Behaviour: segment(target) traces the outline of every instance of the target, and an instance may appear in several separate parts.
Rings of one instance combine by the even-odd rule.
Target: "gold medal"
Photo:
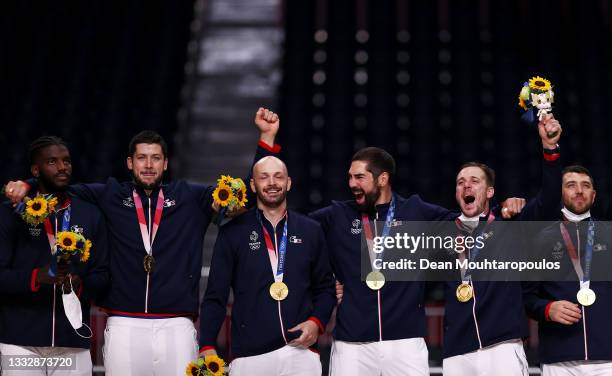
[[[366,283],[369,288],[373,290],[378,290],[380,289],[384,286],[385,282],[385,278],[384,276],[381,272],[377,271],[371,271],[366,277]]]
[[[153,256],[147,254],[146,256],[145,254],[143,261],[143,265],[145,272],[150,273],[153,271],[155,263],[155,260]]]
[[[473,290],[472,286],[468,283],[462,283],[457,287],[456,292],[456,297],[458,301],[463,303],[467,302],[472,299],[473,295]]]
[[[577,295],[577,299],[579,303],[583,306],[589,306],[593,304],[596,300],[596,295],[594,291],[592,289],[588,288],[583,288],[578,291]]]
[[[274,300],[281,301],[285,299],[288,295],[289,290],[286,284],[282,282],[274,282],[270,287],[269,291],[271,296]]]

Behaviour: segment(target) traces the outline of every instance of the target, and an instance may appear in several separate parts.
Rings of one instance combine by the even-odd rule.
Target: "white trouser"
[[[4,363],[4,367],[0,373],[4,376],[39,376],[43,375],[50,376],[84,376],[92,374],[92,363],[89,349],[61,347],[25,347],[7,344],[0,344],[0,352],[2,355]],[[17,369],[8,367],[10,360],[15,366],[18,359],[23,360],[22,356],[27,356],[51,358],[55,367],[51,366],[42,366],[35,369],[30,367]],[[62,365],[67,367],[57,367]]]
[[[424,376],[429,375],[428,352],[425,342],[423,338],[410,338],[406,339],[363,343],[355,342],[346,342],[335,340],[332,346],[329,372],[329,376]]]
[[[612,375],[612,362],[608,361],[571,361],[567,362],[561,362],[542,365],[542,376],[595,376]]]
[[[104,336],[105,340],[104,349],[104,363],[106,376],[160,376],[185,375],[187,364],[197,359],[197,353],[196,330],[193,323],[190,319],[182,317],[162,319],[150,319],[119,317],[114,316],[108,318]]]
[[[488,376],[492,375],[497,376],[529,376],[528,365],[522,342],[519,338],[514,340],[506,341],[489,346],[466,354],[451,357],[443,359],[443,376]]]
[[[322,372],[320,358],[318,354],[310,350],[287,345],[280,349],[259,355],[246,357],[241,357],[232,361],[229,368],[229,372],[230,376],[250,376],[255,375],[278,376],[320,376]]]

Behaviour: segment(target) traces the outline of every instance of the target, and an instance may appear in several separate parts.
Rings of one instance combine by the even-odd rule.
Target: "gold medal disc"
[[[577,299],[580,304],[584,306],[589,306],[593,304],[596,300],[596,295],[594,291],[592,289],[588,288],[583,288],[578,291],[577,295]]]
[[[473,295],[473,290],[472,286],[468,283],[462,283],[457,287],[456,292],[456,297],[458,301],[463,303],[467,302],[472,299]]]
[[[274,282],[270,287],[269,291],[271,296],[274,300],[281,301],[285,299],[288,295],[289,290],[286,284],[282,282]]]
[[[378,290],[380,289],[384,286],[385,282],[385,278],[384,276],[381,272],[377,271],[371,271],[366,277],[366,283],[369,288],[373,290]]]
[[[155,260],[153,256],[151,255],[145,255],[143,261],[143,265],[145,272],[150,273],[153,271],[155,263]]]

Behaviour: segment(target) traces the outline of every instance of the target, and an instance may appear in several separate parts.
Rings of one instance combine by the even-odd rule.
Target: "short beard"
[[[160,186],[163,178],[163,175],[159,176],[154,182],[150,184],[146,184],[141,180],[140,180],[136,174],[133,174],[133,178],[135,185],[136,185],[146,190],[152,190]]]
[[[574,206],[570,203],[566,204],[564,202],[564,206],[573,213],[577,215],[581,215],[587,212],[591,209],[592,205],[586,205],[584,209],[580,211]]]
[[[286,200],[287,194],[287,190],[283,191],[282,195],[279,196],[277,200],[271,201],[267,200],[259,190],[256,192],[258,201],[262,203],[265,207],[270,208],[277,208]]]
[[[364,193],[364,197],[365,199],[363,204],[356,204],[358,211],[368,213],[374,213],[376,209],[375,208],[376,202],[381,195],[381,191],[376,186],[373,191],[368,193]]]
[[[66,185],[60,186],[56,185],[52,180],[53,179],[47,179],[47,177],[42,174],[40,174],[37,178],[39,185],[49,192],[64,193],[66,192],[68,188],[70,183],[71,175],[68,175],[68,182]]]

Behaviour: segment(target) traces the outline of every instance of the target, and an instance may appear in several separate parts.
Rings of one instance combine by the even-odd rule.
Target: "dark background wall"
[[[156,129],[171,140],[177,126],[177,117],[189,31],[193,10],[193,1],[74,1],[3,1],[0,18],[0,121],[1,179],[21,177],[28,173],[26,149],[29,141],[43,134],[56,134],[68,141],[73,155],[75,179],[84,181],[103,180],[110,175],[126,177],[125,160],[129,139],[141,129]]]
[[[292,203],[308,211],[338,198],[349,197],[346,175],[352,153],[365,145],[382,146],[395,156],[398,164],[397,188],[402,194],[418,193],[433,202],[454,208],[454,178],[459,166],[465,161],[478,160],[491,165],[498,173],[496,197],[520,196],[529,197],[537,192],[540,179],[541,148],[536,130],[518,122],[521,114],[517,97],[523,82],[533,75],[541,75],[552,81],[556,96],[554,113],[564,128],[561,144],[564,164],[582,163],[594,172],[599,193],[596,213],[610,216],[612,209],[608,196],[611,190],[609,145],[612,72],[611,36],[612,6],[609,1],[509,1],[318,0],[286,2],[286,34],[284,80],[280,95],[283,127],[282,139],[295,181]]]

